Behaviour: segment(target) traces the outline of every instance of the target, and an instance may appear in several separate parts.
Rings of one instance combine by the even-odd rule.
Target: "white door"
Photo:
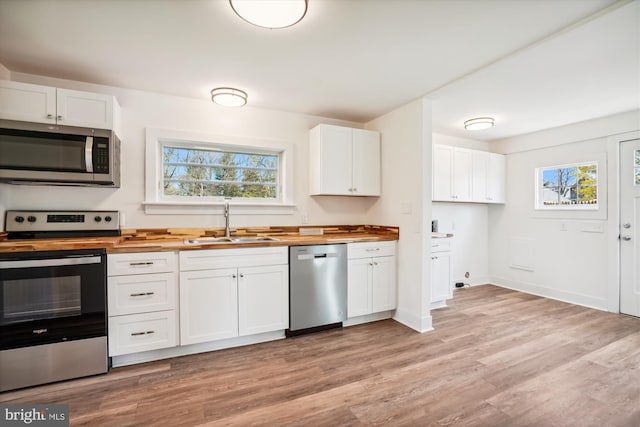
[[[353,165],[353,194],[364,196],[380,196],[380,137],[378,132],[365,130],[353,129],[353,149],[352,153]]]
[[[621,143],[620,160],[620,217],[621,291],[620,312],[627,314],[640,317],[640,182],[640,139],[630,140]]]
[[[239,336],[243,336],[267,332],[287,329],[289,325],[288,269],[287,265],[251,267],[239,269],[238,296],[238,326]]]
[[[348,261],[348,268],[347,317],[349,318],[369,314],[371,313],[371,276],[372,260],[369,258],[353,259]]]
[[[397,304],[396,303],[396,258],[395,256],[389,256],[387,257],[379,257],[373,258],[372,291],[372,313],[395,309]]]
[[[237,269],[215,269],[213,270],[180,272],[180,341],[181,345],[193,344],[238,336]]]

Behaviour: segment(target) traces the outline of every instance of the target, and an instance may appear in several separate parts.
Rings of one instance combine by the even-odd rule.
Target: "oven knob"
[[[24,222],[24,217],[20,216],[16,216],[15,219],[16,222],[20,223]]]
[[[31,223],[37,222],[36,221],[36,217],[34,216],[28,216],[27,221]]]
[[[94,219],[95,222],[101,222],[102,218],[99,216],[95,216]]]
[[[104,220],[106,221],[104,222],[110,222],[112,220],[111,216],[105,216]]]

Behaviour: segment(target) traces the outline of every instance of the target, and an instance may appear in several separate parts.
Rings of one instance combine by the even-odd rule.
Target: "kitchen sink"
[[[206,237],[191,239],[185,239],[183,244],[191,244],[195,245],[202,244],[213,244],[236,243],[258,243],[274,241],[280,241],[280,239],[268,236],[247,236],[245,237]]]

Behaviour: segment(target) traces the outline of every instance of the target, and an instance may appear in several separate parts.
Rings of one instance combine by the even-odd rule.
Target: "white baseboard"
[[[427,332],[433,330],[432,322],[432,318],[430,314],[421,318],[400,309],[397,309],[393,318],[396,321],[404,325],[421,333]]]
[[[249,345],[281,339],[285,338],[284,331],[275,331],[243,337],[233,338],[203,343],[161,349],[111,357],[112,367],[118,367],[176,357],[206,352],[228,348]]]
[[[497,277],[491,277],[490,283],[501,287],[531,294],[544,297],[599,310],[608,311],[608,304],[606,298],[599,298],[587,295],[555,289],[549,288],[536,284],[511,280]]]
[[[394,312],[393,310],[387,311],[376,313],[350,318],[343,322],[344,327],[352,326],[361,324],[380,320],[389,319],[393,317]]]

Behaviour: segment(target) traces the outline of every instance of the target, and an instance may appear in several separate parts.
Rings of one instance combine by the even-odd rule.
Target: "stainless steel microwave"
[[[19,184],[23,183],[40,184],[120,187],[120,141],[113,131],[107,130],[4,120],[0,120],[0,181]]]

